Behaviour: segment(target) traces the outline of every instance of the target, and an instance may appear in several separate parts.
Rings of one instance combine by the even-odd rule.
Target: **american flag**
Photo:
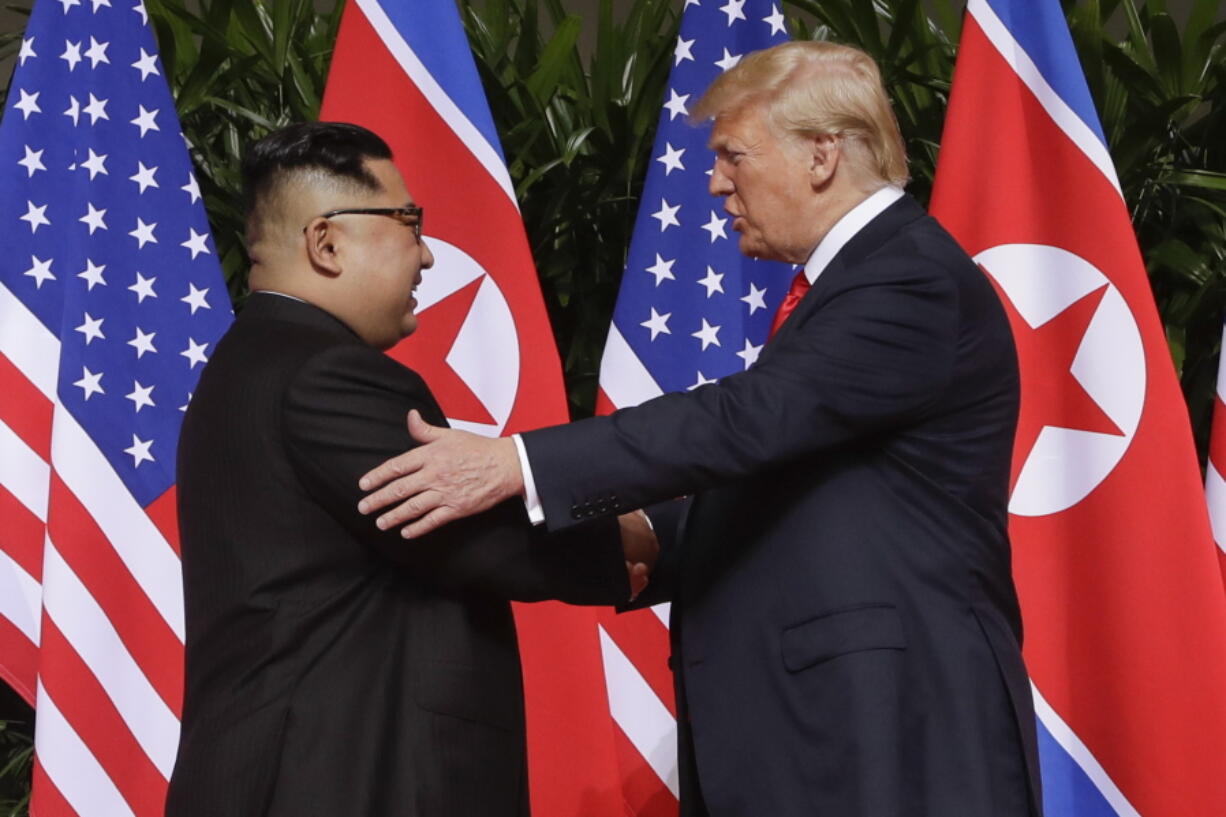
[[[160,815],[178,739],[182,681],[183,607],[175,516],[175,451],[182,414],[205,360],[233,317],[199,192],[144,7],[133,0],[43,0],[35,5],[22,43],[0,134],[0,219],[8,246],[0,261],[0,675],[37,708],[33,810],[41,817],[60,815]]]
[[[718,75],[734,66],[744,54],[788,40],[781,4],[767,0],[686,0],[649,171],[602,362],[598,408],[602,413],[639,403],[666,392],[692,389],[753,365],[765,343],[771,321],[796,271],[791,265],[749,259],[739,253],[730,218],[707,190],[714,155],[705,145],[711,129],[689,125],[688,112]],[[600,636],[608,695],[627,806],[631,813],[645,817],[676,814],[675,707],[667,668],[667,604],[623,616],[602,614]]]
[[[1214,539],[1219,549],[1219,556],[1224,580],[1226,580],[1226,364],[1226,355],[1220,360],[1215,396],[1208,462],[1206,466],[1205,491]],[[1226,329],[1223,333],[1223,349],[1226,350]]]

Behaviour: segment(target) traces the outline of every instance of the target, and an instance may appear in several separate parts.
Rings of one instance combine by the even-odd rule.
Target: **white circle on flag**
[[[1105,284],[1107,289],[1080,342],[1070,370],[1087,394],[1124,434],[1118,435],[1045,425],[1022,465],[1009,501],[1009,512],[1021,516],[1042,516],[1064,511],[1087,497],[1118,465],[1134,438],[1143,409],[1147,376],[1143,344],[1137,323],[1120,292],[1102,272],[1080,256],[1058,247],[1033,244],[996,245],[973,258],[998,285],[1030,328],[1038,328]]]
[[[447,418],[452,427],[491,437],[498,437],[505,428],[515,402],[520,375],[520,349],[514,318],[510,306],[498,285],[479,263],[459,247],[437,238],[428,237],[429,246],[435,259],[434,267],[423,271],[422,280],[415,293],[419,315],[479,278],[483,279],[467,316],[451,348],[445,355],[446,362],[467,385],[495,421],[493,425]]]

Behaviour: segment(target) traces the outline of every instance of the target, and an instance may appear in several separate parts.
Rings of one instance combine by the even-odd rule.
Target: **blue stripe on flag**
[[[1038,743],[1043,791],[1044,813],[1052,817],[1119,817],[1116,812],[1078,764],[1055,739],[1039,719],[1038,724]]]
[[[505,162],[500,143],[462,24],[453,3],[435,0],[378,0],[378,4],[417,57],[448,96]]]
[[[1061,98],[1105,145],[1106,140],[1060,4],[1056,2],[1037,3],[1032,0],[985,0],[1037,67],[1046,81]]]

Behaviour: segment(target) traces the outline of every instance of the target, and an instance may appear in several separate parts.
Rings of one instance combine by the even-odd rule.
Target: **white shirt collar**
[[[301,298],[281,292],[266,289],[254,290],[255,293],[275,295],[302,303],[308,303]]]
[[[836,222],[819,243],[805,264],[804,270],[811,286],[840,250],[859,232],[892,204],[905,194],[901,187],[889,185],[876,191],[854,207]]]

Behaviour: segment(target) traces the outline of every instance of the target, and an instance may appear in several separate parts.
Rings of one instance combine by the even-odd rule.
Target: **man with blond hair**
[[[368,473],[363,488],[386,485],[361,503],[365,513],[405,499],[378,518],[382,529],[412,520],[405,533],[414,536],[518,493],[552,530],[688,493],[695,495],[679,526],[656,519],[669,572],[658,570],[649,593],[671,596],[683,814],[689,817],[1027,817],[1041,813],[1033,707],[1020,649],[1021,627],[1006,530],[1010,458],[1019,400],[1018,365],[1006,316],[987,279],[947,233],[900,189],[908,177],[903,144],[875,63],[856,48],[797,41],[748,56],[714,83],[693,113],[713,121],[711,194],[723,197],[744,254],[804,265],[776,321],[778,330],[752,368],[691,392],[664,396],[610,416],[524,434],[519,441],[485,441],[411,420],[411,432],[426,444]]]

